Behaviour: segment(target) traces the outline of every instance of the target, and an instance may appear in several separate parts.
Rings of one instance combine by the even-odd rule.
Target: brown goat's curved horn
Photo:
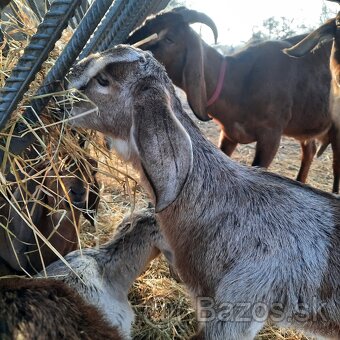
[[[217,27],[212,19],[204,13],[193,10],[188,9],[185,7],[178,7],[173,10],[173,12],[180,14],[184,21],[185,22],[189,24],[198,23],[202,23],[210,27],[213,32],[215,41],[215,43],[217,43],[218,33]]]

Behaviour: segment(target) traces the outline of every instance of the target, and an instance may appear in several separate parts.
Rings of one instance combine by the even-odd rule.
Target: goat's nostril
[[[70,190],[70,192],[76,195],[83,194],[85,193],[85,189],[84,187],[80,188],[71,187]]]
[[[84,196],[85,196],[86,192],[84,188],[82,189],[78,189],[70,188],[70,193],[76,200],[77,201],[82,201]]]
[[[72,188],[70,188],[69,195],[70,193],[70,198],[73,206],[83,209],[85,206],[86,196],[86,192],[84,188],[83,189],[77,188],[78,189]]]

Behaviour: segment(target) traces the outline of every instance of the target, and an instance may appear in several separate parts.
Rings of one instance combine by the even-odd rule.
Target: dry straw
[[[76,163],[80,160],[86,161],[86,157],[91,156],[98,160],[98,177],[101,184],[101,200],[96,228],[92,228],[88,222],[82,220],[80,239],[80,246],[95,246],[109,239],[114,231],[114,227],[123,217],[134,209],[147,206],[148,199],[135,180],[136,174],[111,153],[105,146],[102,137],[90,131],[78,131],[76,135],[67,124],[67,119],[54,118],[55,102],[62,106],[68,106],[70,100],[74,100],[71,94],[64,91],[54,94],[54,101],[43,113],[34,127],[30,126],[21,116],[52,64],[53,65],[61,50],[71,36],[73,31],[65,32],[27,92],[22,102],[13,114],[6,127],[0,134],[0,138],[5,137],[9,140],[13,134],[15,123],[20,122],[26,125],[27,130],[35,134],[38,142],[24,155],[6,154],[6,164],[10,165],[13,177],[10,181],[4,174],[5,161],[2,165],[0,175],[0,194],[4,199],[0,206],[11,204],[29,224],[37,238],[42,238],[49,246],[48,242],[31,222],[30,211],[19,210],[20,201],[35,200],[34,195],[28,195],[24,185],[29,180],[38,180],[33,176],[41,176],[41,173],[31,174],[30,169],[45,161],[57,174],[55,179],[63,186],[63,180],[57,173],[63,167],[66,155]],[[154,261],[150,267],[135,283],[130,293],[130,297],[136,314],[136,322],[133,336],[137,339],[185,339],[194,334],[197,326],[193,309],[184,287],[171,278],[166,262],[161,258]],[[25,2],[16,0],[14,12],[1,22],[6,31],[5,37],[9,48],[6,56],[4,46],[0,52],[0,86],[3,86],[12,69],[37,26],[37,20]],[[300,340],[305,339],[295,332],[281,332],[275,329],[268,328],[258,338],[263,339],[279,339]],[[291,155],[278,159],[272,169],[291,175],[290,171],[286,166],[287,158],[291,159]],[[248,164],[252,154],[252,146],[246,146],[235,157]],[[210,137],[219,135],[215,125],[199,124]],[[22,197],[18,200],[12,195],[15,187],[22,188]],[[331,174],[322,167],[319,172],[326,181]],[[290,166],[294,172],[297,166],[297,161]],[[50,207],[51,214],[59,207]],[[0,227],[7,229],[7,224],[3,223]],[[296,149],[288,149],[293,153],[298,153]],[[13,34],[21,39],[13,39]],[[94,110],[86,114],[96,114]],[[80,147],[80,139],[85,146]],[[65,199],[70,199],[65,191]],[[87,169],[92,169],[89,163]],[[49,190],[43,186],[42,190]],[[314,182],[320,182],[313,178]]]

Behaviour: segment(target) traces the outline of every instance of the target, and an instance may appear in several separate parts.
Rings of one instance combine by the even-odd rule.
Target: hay
[[[6,180],[3,174],[4,164],[0,173],[1,186],[0,191],[2,195],[8,195],[16,185],[25,183],[30,177],[28,169],[42,161],[48,161],[56,168],[60,167],[65,153],[72,156],[75,161],[90,156],[98,160],[98,178],[101,185],[101,200],[96,228],[92,228],[87,221],[82,220],[80,242],[83,247],[96,246],[108,240],[117,224],[125,214],[129,214],[132,210],[147,206],[148,198],[137,184],[137,176],[131,169],[106,149],[101,136],[91,131],[79,131],[81,138],[85,140],[85,148],[79,147],[79,136],[75,135],[67,124],[53,117],[53,105],[51,104],[44,112],[34,130],[38,138],[36,145],[37,154],[33,157],[9,155],[7,159],[15,176],[15,181]],[[161,258],[155,260],[143,275],[135,282],[129,296],[136,314],[136,322],[133,330],[135,339],[185,339],[194,334],[197,325],[193,309],[184,287],[171,278],[166,262]],[[27,31],[10,18],[1,24],[9,28],[6,37],[9,48],[7,56],[0,53],[0,86],[4,85],[5,81],[27,43],[28,39],[19,42],[11,38],[10,32],[21,32],[28,36],[35,32],[37,22],[34,15],[24,6],[24,1],[15,1],[21,13],[19,21],[23,22],[23,27],[29,27]],[[15,123],[22,121],[21,114],[57,57],[72,33],[68,30],[59,42],[28,91],[19,107],[12,116],[1,136],[11,136]],[[296,141],[284,138],[281,147],[270,170],[289,177],[294,178],[299,167],[299,147]],[[327,150],[321,158],[314,161],[308,181],[314,186],[330,191],[332,179],[330,150]],[[296,332],[279,330],[268,327],[257,338],[264,340],[275,339],[298,340],[306,339]],[[250,164],[254,154],[254,145],[238,146],[233,158],[244,164]],[[203,123],[195,120],[204,133],[216,144],[219,134],[218,127],[213,123]],[[54,95],[54,101],[62,105],[65,92]],[[24,217],[30,219],[27,211]],[[28,124],[26,129],[32,129]],[[32,230],[36,227],[32,224]]]
[[[136,316],[136,320],[133,331],[134,339],[186,339],[193,335],[197,326],[194,315],[194,311],[191,305],[184,286],[177,283],[170,276],[168,265],[162,257],[153,261],[149,268],[134,284],[130,294],[129,298],[133,305]]]

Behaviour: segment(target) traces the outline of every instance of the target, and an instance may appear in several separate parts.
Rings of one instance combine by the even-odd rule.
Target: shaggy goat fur
[[[107,339],[118,340],[122,339],[115,327],[110,326],[96,308],[87,303],[72,289],[62,282],[49,279],[2,278],[0,280],[0,338],[3,340],[13,340],[17,339],[34,340],[58,340],[65,339],[80,340]]]

